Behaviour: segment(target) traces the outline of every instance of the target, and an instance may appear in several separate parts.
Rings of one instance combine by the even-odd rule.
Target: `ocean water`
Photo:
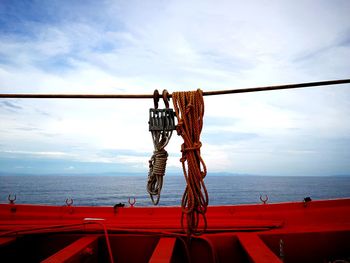
[[[35,176],[0,176],[0,203],[7,203],[8,194],[17,195],[16,204],[30,204],[64,205],[67,198],[74,200],[74,205],[83,206],[112,206],[117,203],[124,203],[128,206],[128,199],[136,197],[136,206],[151,206],[152,204],[146,190],[147,176]],[[212,176],[208,174],[205,180],[209,195],[209,205],[248,204],[260,203],[259,195],[267,195],[270,203],[293,201],[302,201],[304,197],[310,196],[313,200],[343,198],[350,197],[350,176],[311,177],[259,176]],[[185,186],[183,175],[174,176],[165,176],[163,188],[159,206],[179,206]]]

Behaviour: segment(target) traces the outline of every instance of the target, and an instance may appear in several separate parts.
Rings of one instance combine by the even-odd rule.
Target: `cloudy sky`
[[[202,1],[24,1],[0,0],[0,93],[143,93],[152,94],[154,89],[166,89],[170,92],[201,89],[205,91],[350,78],[350,1],[344,0],[322,1]],[[244,174],[275,175],[350,175],[350,84],[315,88],[205,97],[206,110],[202,135],[202,153],[210,173],[225,172]],[[0,99],[0,173],[67,173],[146,172],[153,145],[148,130],[148,110],[152,105],[152,100],[74,100]],[[179,158],[181,139],[175,133],[168,147],[169,154],[168,171],[181,173]]]

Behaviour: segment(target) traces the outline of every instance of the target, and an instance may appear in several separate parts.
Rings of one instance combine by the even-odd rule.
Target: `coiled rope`
[[[154,205],[158,205],[160,198],[160,194],[162,189],[163,181],[163,177],[165,173],[168,154],[166,150],[164,149],[167,145],[172,135],[172,131],[151,131],[154,149],[153,155],[149,161],[149,172],[148,177],[147,190],[150,195],[152,201]]]
[[[205,231],[207,226],[206,214],[208,203],[208,194],[203,180],[207,173],[206,166],[200,154],[200,149],[202,145],[200,141],[200,136],[203,125],[204,107],[203,93],[199,88],[197,91],[183,92],[173,92],[172,96],[175,112],[178,122],[176,129],[178,134],[182,136],[184,142],[181,147],[182,157],[180,160],[182,164],[185,179],[187,184],[182,199],[182,211],[181,226],[189,236],[193,234],[198,235]],[[201,232],[198,229],[201,217],[203,220],[203,226]]]

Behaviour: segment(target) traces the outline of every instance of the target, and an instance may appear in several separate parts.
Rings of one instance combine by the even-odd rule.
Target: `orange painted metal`
[[[209,206],[207,213],[208,226],[205,234],[188,238],[183,232],[180,223],[181,207],[126,207],[122,208],[104,207],[49,206],[8,204],[0,204],[0,257],[2,262],[41,262],[54,255],[83,247],[80,240],[98,235],[96,249],[99,252],[90,254],[88,262],[110,262],[110,257],[106,242],[108,238],[115,262],[146,262],[162,257],[162,253],[167,254],[163,259],[173,262],[264,262],[264,258],[277,262],[336,262],[336,260],[350,261],[350,199],[331,200],[269,204],[224,206]]]

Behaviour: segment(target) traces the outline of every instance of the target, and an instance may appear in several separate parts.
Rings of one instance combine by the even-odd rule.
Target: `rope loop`
[[[193,111],[194,106],[192,104],[188,104],[186,107],[185,115],[189,114],[191,111],[192,109]]]
[[[164,176],[166,168],[166,164],[168,156],[168,154],[166,150],[162,149],[158,150],[155,150],[149,162],[150,163],[149,167],[151,172],[157,176]]]
[[[176,126],[177,135],[182,136],[183,130],[183,126],[182,128],[183,124],[183,121],[182,120],[178,120],[178,124]]]
[[[159,131],[152,131],[152,137],[154,146],[154,150],[155,149],[151,158],[149,161],[149,170],[148,177],[147,190],[150,195],[152,203],[156,206],[158,204],[160,199],[160,195],[163,183],[163,177],[165,174],[168,155],[167,151],[164,149],[168,143],[171,136],[171,132]]]

